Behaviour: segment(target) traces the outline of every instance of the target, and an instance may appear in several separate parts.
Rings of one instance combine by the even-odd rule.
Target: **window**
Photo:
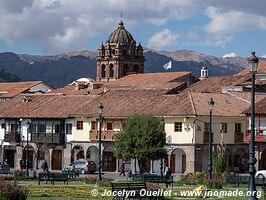
[[[83,130],[83,121],[77,121],[77,130]]]
[[[72,124],[67,123],[66,126],[66,134],[72,134]]]
[[[97,128],[97,122],[96,121],[92,121],[91,124],[91,128],[92,130],[96,130]]]
[[[182,122],[175,122],[174,127],[174,131],[177,132],[182,132]]]
[[[227,133],[227,123],[221,123],[220,126],[220,133]]]
[[[113,130],[113,124],[109,122],[107,124],[107,130]]]
[[[5,129],[5,123],[2,123],[1,126],[2,129]]]
[[[204,131],[205,133],[209,133],[209,132],[210,128],[209,130],[210,124],[208,123],[204,123]]]
[[[38,128],[39,130],[38,129],[39,133],[46,133],[46,125],[44,121],[40,121],[39,124]]]
[[[240,123],[235,123],[235,133],[241,133],[242,131],[242,124]]]

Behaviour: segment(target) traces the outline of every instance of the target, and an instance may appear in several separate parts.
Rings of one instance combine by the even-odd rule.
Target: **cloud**
[[[161,49],[166,48],[172,46],[176,46],[176,43],[177,45],[179,39],[179,35],[176,33],[172,32],[168,29],[163,29],[163,30],[156,33],[148,40],[148,47],[153,48],[157,50],[163,50]]]
[[[36,43],[39,48],[45,53],[58,53],[69,50],[86,48],[88,39],[111,32],[116,28],[116,25],[120,19],[120,12],[124,12],[124,20],[127,28],[131,31],[133,26],[149,24],[167,27],[167,22],[176,22],[202,16],[202,10],[206,10],[205,15],[211,20],[206,24],[200,25],[202,30],[216,40],[222,38],[223,42],[232,40],[235,34],[244,30],[257,29],[266,30],[266,1],[256,0],[237,0],[233,1],[225,0],[219,0],[215,1],[211,0],[145,0],[128,1],[122,0],[100,0],[96,1],[80,0],[21,0],[17,1],[9,0],[0,0],[0,42],[4,42],[11,46],[15,46],[19,43]],[[160,36],[156,32],[149,41],[149,45],[152,40],[157,42],[157,47],[162,48],[163,46],[172,45],[168,41],[160,42],[155,38]],[[170,31],[164,35],[169,40],[176,40],[179,35]],[[188,32],[191,38],[197,40],[198,34]],[[181,30],[186,33],[189,30]],[[192,26],[187,29],[193,29]]]
[[[266,58],[266,54],[262,55],[259,57]]]
[[[14,46],[21,41],[26,42],[34,42],[39,45],[43,52],[48,53],[58,53],[69,50],[86,48],[88,39],[113,31],[120,20],[120,12],[124,11],[124,18],[127,28],[142,22],[160,26],[166,23],[169,19],[178,20],[188,19],[196,13],[194,8],[189,6],[192,3],[185,3],[179,0],[174,2],[167,0],[135,0],[134,2],[121,0],[100,0],[96,1],[78,0],[22,0],[18,1],[4,0],[0,0],[0,39],[9,45]]]
[[[213,7],[208,7],[206,10],[206,14],[210,19],[211,20],[204,28],[205,31],[209,34],[223,38],[227,41],[233,40],[234,35],[243,31],[256,30],[266,30],[266,17],[264,16],[259,16],[255,14],[251,13],[247,13],[242,11],[230,10],[225,10],[221,8]]]
[[[226,54],[222,57],[224,58],[233,57],[237,57],[237,54],[233,52]]]

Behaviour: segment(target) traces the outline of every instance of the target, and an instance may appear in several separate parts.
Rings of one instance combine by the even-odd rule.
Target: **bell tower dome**
[[[105,44],[101,44],[98,50],[97,59],[97,81],[109,81],[116,80],[122,77],[132,73],[144,73],[144,65],[145,59],[143,55],[143,49],[141,45],[136,46],[136,42],[130,32],[128,32],[125,28],[123,21],[121,20],[116,30],[110,34]]]

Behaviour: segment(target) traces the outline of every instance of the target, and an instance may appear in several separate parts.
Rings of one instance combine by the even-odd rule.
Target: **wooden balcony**
[[[115,139],[115,135],[119,132],[117,131],[107,130],[109,131],[102,131],[101,138],[102,141],[114,141]],[[92,130],[90,131],[90,135],[89,137],[91,141],[97,141],[98,139],[98,131],[96,130]]]
[[[236,132],[234,135],[234,142],[237,143],[243,143],[244,141],[244,134],[241,132]]]
[[[64,144],[65,142],[65,135],[63,134],[56,133],[52,134],[48,133],[50,134],[42,133],[32,133],[31,136],[31,142],[40,143],[58,144]]]
[[[21,137],[20,133],[14,132],[6,132],[4,140],[7,142],[11,142],[18,143],[21,141]]]
[[[255,130],[255,142],[266,142],[266,131],[265,131],[259,130],[261,131]],[[250,140],[250,130],[247,130],[245,136],[244,140],[247,144]]]

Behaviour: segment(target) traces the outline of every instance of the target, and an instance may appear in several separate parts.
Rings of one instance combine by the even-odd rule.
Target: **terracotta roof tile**
[[[128,75],[117,80],[105,84],[106,87],[111,88],[129,88],[148,89],[163,89],[167,90],[179,87],[186,81],[182,80],[182,78],[186,76],[191,74],[191,72],[165,72],[161,73],[152,73],[138,74],[134,74]]]
[[[30,88],[35,86],[41,83],[44,83],[41,81],[33,81],[31,82],[10,82],[0,83],[0,97],[3,98],[11,98],[17,96],[17,95],[26,91],[30,89]]]
[[[69,95],[65,96],[61,95],[27,95],[28,102],[24,102],[25,95],[20,95],[8,101],[0,103],[0,117],[3,118],[65,118],[69,117],[70,113],[74,112],[78,109],[82,107],[87,104],[95,98],[95,96],[89,96]]]
[[[185,90],[186,93],[186,91],[197,92],[201,92],[205,93],[209,92],[214,93],[220,93],[222,92],[222,88],[226,86],[235,86],[240,85],[240,84],[245,82],[250,79],[250,77],[244,76],[230,76],[232,77],[226,76],[219,76],[215,77],[209,77],[200,81],[197,82]]]

